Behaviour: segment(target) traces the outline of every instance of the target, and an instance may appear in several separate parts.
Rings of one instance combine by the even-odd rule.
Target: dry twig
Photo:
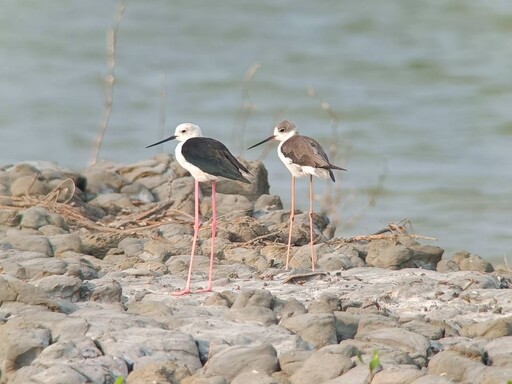
[[[95,140],[94,151],[92,156],[91,165],[95,165],[97,162],[101,145],[108,126],[112,111],[115,79],[116,57],[116,49],[118,30],[126,9],[126,4],[125,0],[120,0],[115,21],[113,27],[109,28],[107,32],[107,69],[108,71],[104,79],[104,111],[102,123],[98,135]]]

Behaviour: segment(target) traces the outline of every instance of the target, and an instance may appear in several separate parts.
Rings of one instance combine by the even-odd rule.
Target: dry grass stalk
[[[112,111],[115,80],[116,56],[116,49],[118,30],[126,9],[126,4],[125,0],[120,0],[118,7],[115,21],[113,26],[107,30],[107,73],[104,79],[104,110],[102,123],[94,144],[94,150],[90,166],[97,164],[100,148],[108,126]]]
[[[372,234],[366,235],[361,235],[348,238],[344,239],[344,242],[351,242],[368,241],[380,239],[395,239],[399,236],[405,236],[417,239],[431,240],[436,241],[437,239],[433,237],[424,236],[408,232],[407,227],[408,225],[412,229],[412,223],[407,219],[403,219],[396,223],[388,223],[387,227],[384,228]]]
[[[0,208],[16,211],[36,206],[40,206],[59,214],[72,226],[105,232],[120,233],[134,233],[140,230],[144,230],[161,226],[165,219],[168,222],[191,222],[192,216],[182,211],[170,209],[171,203],[167,202],[161,203],[143,212],[127,215],[114,222],[109,223],[92,221],[83,214],[80,209],[73,200],[75,189],[76,188],[72,179],[66,179],[53,190],[43,197],[27,196],[11,196],[4,199],[0,199]]]
[[[243,153],[244,149],[244,140],[245,132],[248,120],[250,116],[255,109],[255,106],[251,99],[249,90],[250,88],[250,84],[256,73],[261,67],[261,63],[255,62],[248,68],[244,76],[244,79],[242,83],[242,105],[237,115],[237,121],[235,129],[236,130],[234,136],[237,140],[236,146],[238,146],[240,157]]]

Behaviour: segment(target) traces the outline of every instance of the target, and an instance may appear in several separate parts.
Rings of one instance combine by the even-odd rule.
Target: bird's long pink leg
[[[206,289],[199,290],[196,292],[208,292],[212,291],[212,277],[213,273],[214,253],[216,233],[217,222],[216,213],[216,183],[213,179],[212,184],[212,192],[211,196],[212,202],[212,219],[211,230],[212,234],[211,241],[211,251],[209,271],[209,277],[208,284]]]
[[[292,232],[295,214],[294,204],[295,186],[295,178],[292,174],[292,182],[291,209],[290,214],[289,231],[288,242],[286,260],[285,269],[288,270],[290,253],[291,245]]]
[[[199,182],[195,179],[195,211],[194,234],[191,254],[188,275],[185,289],[181,291],[173,292],[172,295],[179,296],[191,293],[190,289],[193,264],[196,247],[198,232],[200,224],[199,209]]]
[[[315,269],[315,253],[313,243],[313,238],[314,234],[313,227],[313,199],[312,184],[312,180],[313,176],[311,174],[310,177],[310,208],[309,212],[310,230],[310,247],[311,255],[312,271],[316,270]]]

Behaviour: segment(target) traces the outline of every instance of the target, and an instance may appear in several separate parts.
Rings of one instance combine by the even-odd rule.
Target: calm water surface
[[[329,209],[330,217],[341,220],[338,233],[343,236],[377,231],[391,221],[410,218],[417,233],[435,237],[448,253],[465,248],[493,261],[512,256],[512,2],[505,0],[458,0],[452,1],[388,0],[361,2],[337,1],[162,1],[130,1],[120,26],[117,47],[116,85],[112,115],[101,151],[101,158],[126,163],[140,161],[158,152],[143,148],[161,137],[160,113],[165,112],[165,134],[169,134],[179,122],[192,121],[201,125],[205,134],[222,140],[236,153],[251,159],[263,159],[268,167],[272,193],[280,195],[288,206],[290,177],[272,147],[243,151],[246,147],[268,136],[275,122],[285,117],[295,121],[303,134],[314,136],[332,153],[332,161],[350,170],[333,185],[316,180],[317,210],[327,194],[342,201]],[[27,160],[51,160],[82,170],[90,160],[93,142],[102,120],[106,30],[112,25],[118,2],[101,0],[47,2],[3,0],[0,15],[0,165]],[[307,179],[298,181],[299,208],[307,209]],[[244,74],[254,62],[261,65],[247,85],[248,96],[244,96]],[[247,119],[243,118],[243,105],[253,107]],[[172,152],[174,143],[164,148]]]

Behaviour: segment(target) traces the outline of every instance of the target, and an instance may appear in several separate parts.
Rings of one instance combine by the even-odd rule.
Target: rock
[[[500,338],[506,336],[512,336],[512,316],[498,319],[492,319],[485,321],[469,325],[464,327],[460,331],[460,335],[473,338],[478,338],[480,337],[488,339],[493,339]]]
[[[90,378],[83,375],[71,366],[63,364],[58,364],[45,369],[43,368],[35,369],[31,366],[23,368],[17,371],[14,377],[8,382],[14,384],[23,384],[27,383],[30,377],[31,382],[50,384],[66,384],[64,383],[82,384],[91,383]]]
[[[289,266],[293,268],[311,268],[311,259],[310,244],[301,247],[294,253],[289,262]],[[315,265],[317,264],[316,261],[320,260],[325,254],[332,253],[333,249],[328,245],[324,243],[314,245],[314,250],[316,258],[315,261]]]
[[[238,247],[224,250],[224,257],[226,260],[239,262],[253,267],[261,271],[266,270],[270,264],[265,257],[263,257],[259,251],[255,249],[249,247],[245,248]]]
[[[69,231],[57,226],[51,224],[49,225],[45,225],[39,228],[39,232],[46,236],[60,235],[65,234],[69,234]]]
[[[345,270],[358,267],[363,267],[366,265],[364,260],[360,257],[359,252],[354,246],[348,244],[342,246],[334,252],[324,254],[321,259],[317,261],[318,266],[323,270],[328,271]]]
[[[123,186],[120,191],[123,194],[127,195],[130,201],[136,201],[144,203],[148,203],[155,202],[156,200],[152,193],[147,187],[140,183],[134,181],[134,183]]]
[[[336,327],[337,339],[340,340],[353,339],[356,335],[360,320],[361,316],[339,311],[334,311],[333,313],[336,319]]]
[[[399,269],[404,268],[404,265],[408,265],[411,261],[414,253],[411,249],[403,245],[396,245],[392,242],[388,240],[383,240],[376,243],[372,242],[368,248],[368,253],[366,259],[367,264],[374,267],[394,269]]]
[[[185,367],[179,365],[172,361],[168,361],[168,362],[148,364],[131,371],[126,380],[126,384],[140,384],[153,383],[166,384],[181,383],[185,378],[190,377],[190,371]]]
[[[356,337],[363,340],[373,342],[380,343],[400,350],[406,353],[420,366],[427,366],[427,356],[429,352],[430,346],[429,340],[425,337],[419,334],[408,331],[398,328],[381,328],[367,333],[362,337]]]
[[[82,252],[96,257],[100,259],[103,259],[109,250],[113,248],[117,248],[120,241],[127,235],[115,233],[103,232],[96,233],[86,233],[80,234],[80,238],[82,243]]]
[[[271,293],[267,290],[261,289],[244,289],[234,302],[231,308],[233,309],[237,308],[241,308],[249,306],[257,306],[266,308],[270,308],[272,301],[272,297]]]
[[[402,368],[392,367],[384,369],[376,373],[372,380],[372,384],[386,384],[407,383],[414,382],[414,380],[423,376],[424,376],[424,372],[421,371],[416,368],[411,366]]]
[[[264,326],[268,326],[272,324],[277,324],[278,320],[275,314],[271,309],[258,306],[246,306],[242,308],[235,308],[230,311],[226,311],[225,318],[228,320],[240,322],[244,322],[255,323],[260,324]]]
[[[87,192],[98,195],[105,194],[116,193],[120,191],[123,186],[130,183],[127,179],[115,172],[109,169],[109,164],[104,163],[102,164],[98,164],[86,170],[85,175],[86,176],[88,185]]]
[[[484,260],[478,255],[471,254],[465,251],[461,251],[456,253],[452,256],[452,260],[457,263],[459,269],[465,271],[491,272],[495,271],[492,266],[488,261]]]
[[[11,209],[0,209],[0,222],[3,225],[7,226],[14,227],[19,225],[21,221],[22,216],[18,214],[18,212],[10,210]],[[9,200],[3,199],[0,194],[0,204],[10,205],[13,203]]]
[[[106,212],[111,215],[117,215],[123,213],[130,213],[137,212],[138,208],[131,202],[129,198],[126,194],[118,193],[110,193],[106,194],[100,194],[88,203],[92,205],[102,209]]]
[[[410,331],[424,336],[430,340],[438,340],[444,337],[445,332],[445,328],[439,325],[432,324],[418,320],[414,320],[404,323],[402,327]]]
[[[56,311],[65,310],[64,303],[62,303],[49,297],[43,290],[31,284],[22,281],[7,275],[1,276],[0,274],[0,287],[5,288],[0,291],[0,302],[3,302],[3,306],[7,301],[16,300],[17,302],[32,305],[43,305],[48,307],[48,308]]]
[[[92,301],[97,301],[107,303],[117,303],[121,301],[122,290],[122,286],[118,281],[114,280],[109,281],[101,280],[89,282],[87,286],[87,293],[83,293]]]
[[[51,332],[47,329],[35,326],[29,323],[22,324],[13,322],[8,322],[7,324],[0,326],[0,340],[3,340],[0,344],[0,367],[2,372],[8,372],[13,370],[17,370],[25,366],[30,365],[43,350],[50,345],[51,337]]]
[[[50,213],[46,208],[36,206],[27,209],[21,212],[20,213],[22,217],[20,225],[21,227],[26,228],[38,229],[43,226],[53,224]]]
[[[419,245],[414,245],[409,247],[413,252],[413,263],[414,267],[432,270],[436,270],[437,265],[441,259],[444,253],[444,249],[437,246],[427,245]]]
[[[194,179],[191,177],[182,177],[184,178],[175,179],[170,182],[170,200],[173,202],[171,207],[174,209],[186,212],[192,215],[194,214]],[[168,201],[169,189],[168,184],[164,184],[157,190],[153,190],[153,194],[158,193],[162,201]]]
[[[500,367],[512,368],[512,336],[504,336],[496,339],[488,343],[484,347],[491,365],[495,366]]]
[[[221,306],[225,307],[230,308],[236,299],[237,295],[230,291],[224,291],[222,292],[213,292],[212,295],[208,296],[205,301],[204,304],[210,306]]]
[[[298,334],[301,338],[310,343],[316,348],[319,348],[329,344],[333,344],[337,343],[335,323],[335,317],[331,314],[310,314],[308,313],[291,317],[282,321],[281,325],[294,333]]]
[[[305,351],[297,351],[293,350],[293,351],[286,352],[279,355],[279,363],[281,368],[287,375],[291,376],[296,372],[303,366],[304,362],[310,358],[314,352],[309,350]]]
[[[222,260],[227,259],[226,255],[226,251],[232,248],[233,246],[232,242],[227,239],[218,237],[215,239],[214,256],[215,260]],[[211,255],[211,238],[207,238],[202,240],[199,246],[200,253],[204,255]],[[237,255],[233,255],[234,260],[238,260],[237,256],[243,256],[243,249],[242,252],[237,252]]]
[[[369,315],[362,316],[358,315],[359,319],[357,331],[355,337],[361,339],[367,334],[375,330],[393,327],[398,326],[397,320],[393,318],[380,315],[369,314]]]
[[[98,260],[90,256],[78,253],[71,251],[64,251],[58,257],[67,264],[67,274],[70,276],[75,276],[83,280],[90,280],[98,278],[98,273],[96,269],[101,269],[101,267],[97,267],[87,258],[89,258],[95,261]]]
[[[436,270],[439,272],[444,272],[442,273],[449,272],[458,271],[460,270],[457,263],[455,262],[456,261],[443,259],[437,265]]]
[[[51,246],[53,255],[57,257],[63,253],[67,251],[71,251],[79,253],[81,252],[82,244],[81,240],[78,234],[74,233],[72,234],[64,234],[48,236],[49,241]]]
[[[428,370],[429,374],[443,376],[457,382],[465,381],[471,378],[471,382],[475,382],[474,377],[478,370],[485,368],[483,364],[460,355],[454,351],[447,350],[439,353],[431,359],[428,365]]]
[[[253,214],[255,218],[257,218],[266,213],[276,210],[282,210],[283,206],[280,197],[276,195],[263,194],[257,198],[254,204],[254,210]]]
[[[56,276],[50,276],[44,277],[34,282],[34,285],[38,287],[51,296],[70,300],[74,302],[79,299],[82,286],[82,281],[77,277],[68,276],[64,275],[58,275]]]
[[[328,380],[339,376],[347,372],[352,368],[354,364],[350,358],[341,354],[335,353],[335,351],[321,349],[318,351],[314,352],[294,374],[290,378],[290,384],[322,383]]]
[[[55,275],[60,275],[66,273],[68,265],[65,261],[58,259],[36,252],[26,251],[8,250],[2,254],[9,257],[4,261],[0,259],[0,263],[8,274],[20,279],[29,279],[40,278],[44,276]]]
[[[198,377],[194,376],[195,377],[187,378],[181,383],[184,384],[227,384],[227,382],[225,378],[221,376],[202,377]]]
[[[243,242],[247,242],[254,239],[258,237],[264,236],[270,234],[267,228],[259,223],[258,221],[250,217],[241,217],[228,221],[223,224],[224,229],[231,234],[233,234],[237,241]]]
[[[8,169],[8,178],[11,183],[18,179],[22,177],[37,177],[41,175],[40,171],[34,166],[25,162],[16,164]]]
[[[402,238],[397,242],[387,239],[372,241],[368,247],[366,261],[371,266],[392,269],[398,269],[418,267],[431,270],[435,270],[438,262],[440,261],[444,250],[438,247],[430,246],[421,246],[416,243],[404,245],[399,241],[406,242],[410,242]]]
[[[138,256],[144,249],[144,243],[148,240],[144,239],[131,237],[126,237],[121,240],[116,246],[123,251],[126,256],[131,257]]]
[[[341,310],[341,303],[339,297],[332,294],[324,293],[316,300],[311,303],[308,307],[308,313],[331,313],[331,314],[335,311]]]
[[[117,168],[117,173],[119,174],[131,182],[134,182],[153,177],[166,177],[166,172],[171,171],[170,167],[171,167],[173,163],[177,164],[173,156],[169,154],[158,154],[155,158],[147,159],[128,165],[124,165]],[[184,170],[182,174],[177,177],[183,177],[185,173]],[[149,188],[152,188],[156,185],[150,186],[145,185]]]
[[[165,303],[149,300],[138,301],[128,304],[127,313],[135,313],[141,315],[146,316],[155,320],[163,324],[171,324],[173,319],[173,311],[171,306]]]
[[[370,374],[368,367],[363,365],[357,365],[346,373],[338,377],[324,382],[323,384],[367,384],[371,381]]]
[[[294,298],[284,301],[280,301],[274,300],[272,309],[276,314],[277,318],[281,321],[287,319],[296,315],[303,314],[307,313],[307,309],[305,307],[301,302]]]
[[[278,370],[278,364],[277,353],[274,347],[270,344],[262,344],[254,346],[233,346],[225,348],[211,356],[205,368],[205,374],[208,376],[223,376],[229,382],[242,373],[246,372],[255,371],[263,372],[269,375]]]
[[[43,351],[34,362],[34,366],[51,367],[32,377],[36,380],[52,380],[51,374],[59,371],[62,366],[68,366],[88,380],[84,382],[102,382],[105,377],[127,376],[128,372],[128,368],[125,362],[110,355],[103,355],[92,340],[87,338],[83,338],[76,341],[57,341]],[[62,381],[51,381],[57,383],[62,383]]]
[[[290,212],[289,210],[279,209],[281,210],[272,210],[267,213],[259,214],[257,216],[258,221],[262,223],[266,226],[269,227],[273,225],[283,224],[289,222]]]
[[[22,176],[13,181],[10,187],[11,192],[12,196],[31,196],[44,195],[48,192],[46,184],[43,179],[39,176]]]
[[[25,230],[19,230],[11,229],[7,231],[6,241],[12,245],[15,248],[22,251],[29,251],[38,252],[44,254],[48,256],[53,256],[53,253],[51,245],[47,237],[42,235],[31,234]]]
[[[174,247],[172,243],[159,238],[160,239],[149,239],[144,243],[143,248],[146,254],[149,253],[153,257],[146,257],[142,254],[139,254],[139,257],[145,261],[152,260],[157,260],[165,263],[171,256],[174,252]]]
[[[166,248],[172,252],[172,256],[184,255],[188,255],[190,257],[191,248],[193,240],[192,236],[186,235],[180,235],[182,236],[177,235],[167,239],[168,245],[169,243],[170,248]],[[197,248],[196,255],[200,255],[201,246],[199,245]],[[168,263],[172,263],[174,258],[168,259]],[[198,242],[202,241],[202,238],[199,238]],[[209,255],[209,251],[207,254]]]
[[[243,183],[223,178],[217,182],[216,190],[219,194],[234,195],[242,195],[246,197],[251,201],[255,201],[260,195],[269,193],[268,174],[262,162],[258,161],[251,161],[243,159],[239,159],[243,165],[247,167],[252,176],[250,178],[251,184]],[[211,183],[202,183],[200,184],[202,192],[206,196],[211,196]]]
[[[268,375],[262,372],[254,371],[249,372],[244,372],[236,376],[231,382],[231,384],[245,384],[249,383],[254,384],[275,384],[276,382]]]
[[[252,213],[254,205],[248,198],[242,195],[216,193],[216,201],[217,217],[227,220],[232,220],[239,217],[250,216]],[[212,204],[211,197],[206,197],[201,200],[201,206],[200,210],[205,217],[211,217],[212,213]]]
[[[454,382],[447,378],[440,376],[427,374],[413,380],[410,384],[454,384],[452,383]]]

